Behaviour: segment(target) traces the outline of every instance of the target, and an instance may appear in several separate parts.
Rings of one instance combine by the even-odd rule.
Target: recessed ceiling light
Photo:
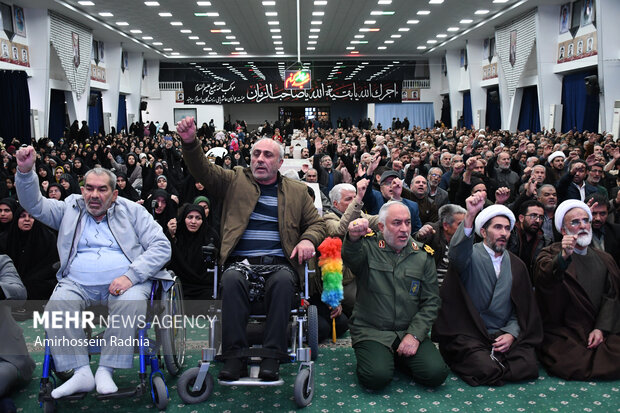
[[[446,31],[455,32],[461,29],[458,27],[450,27],[446,29],[448,30]]]
[[[161,42],[153,42],[152,45],[156,46],[160,46],[164,44]]]
[[[378,46],[377,49],[380,50],[384,50],[388,47],[384,46]]]
[[[360,28],[359,31],[362,32],[376,32],[380,31],[380,28]]]
[[[284,55],[284,52],[282,51],[278,51],[277,50],[276,55]]]
[[[437,34],[436,37],[439,38],[446,38],[447,36],[447,34],[443,34],[444,33],[440,34]]]
[[[167,51],[171,51],[174,49],[170,48],[165,48],[162,50]]]
[[[172,17],[172,13],[168,12],[160,12],[159,15],[161,17]]]
[[[322,21],[311,21],[311,25],[321,25],[322,23]]]
[[[364,24],[372,25],[376,23],[376,20],[366,20],[365,19]]]
[[[234,49],[238,51],[242,51],[245,49],[242,47],[238,47]]]
[[[181,53],[177,52],[171,52],[170,54],[174,56],[177,56]]]
[[[418,46],[417,49],[420,50],[424,50],[428,48],[425,46]]]
[[[314,33],[319,32],[322,30],[319,28],[313,28],[309,30],[311,31],[309,32],[316,32]]]
[[[306,50],[315,50],[315,47],[310,46],[306,48],[308,49]]]
[[[142,31],[138,29],[133,29],[129,31],[132,33],[137,34],[142,33]]]
[[[441,4],[445,1],[443,0],[430,0],[429,3],[430,4]]]
[[[83,6],[94,6],[95,4],[91,1],[78,1],[79,4]]]
[[[418,24],[419,22],[419,20],[414,19],[413,20],[409,20],[408,19],[407,24]]]
[[[200,17],[219,17],[219,13],[217,12],[197,12],[193,14],[195,15],[193,16]]]
[[[235,40],[236,38],[236,36],[232,35],[228,35],[230,36],[226,36],[226,39],[231,40]]]
[[[159,6],[159,3],[156,1],[145,1],[144,3],[146,6],[153,7]]]
[[[473,14],[480,15],[484,15],[489,13],[489,10],[483,9],[482,9],[475,11],[475,13]]]
[[[410,28],[404,27],[403,28],[399,28],[398,31],[401,32],[406,32],[410,31]]]
[[[184,29],[180,30],[181,33],[188,34],[193,32],[189,29]]]
[[[421,10],[417,12],[417,15],[429,15],[430,13],[430,11],[428,10]]]
[[[395,42],[392,40],[385,40],[384,43],[387,44],[392,44]]]
[[[358,41],[360,40],[353,40],[349,43],[354,44],[366,44],[369,42],[365,40]]]
[[[317,35],[309,35],[308,38],[313,39],[317,39],[320,37]]]
[[[196,41],[196,45],[203,46],[206,44],[205,42],[201,41],[197,42]]]
[[[273,33],[280,33],[281,31],[281,29],[277,28],[274,28],[270,29],[270,32]]]
[[[215,21],[213,24],[217,26],[223,26],[227,24],[223,21]]]
[[[178,21],[174,21],[169,23],[173,26],[182,26],[183,24],[183,23]]]
[[[347,49],[345,50],[353,50],[356,48],[353,46],[349,46],[345,48]]]
[[[262,4],[264,6],[275,6],[276,4],[276,2],[274,1],[263,1]]]
[[[365,35],[362,35],[358,34],[353,36],[355,37],[353,38],[360,39],[361,39],[365,37]]]
[[[463,19],[458,23],[463,24],[469,24],[473,22],[473,20],[471,19]]]
[[[273,17],[278,16],[278,12],[265,12],[265,15],[269,17]]]
[[[510,0],[493,0],[493,3],[505,3],[509,1]]]
[[[116,22],[116,25],[121,26],[127,26],[130,24],[127,22]]]
[[[273,41],[274,45],[280,45],[284,43],[281,41],[274,41],[274,43]]]
[[[322,6],[327,5],[327,1],[323,0],[316,0],[315,2],[314,0],[314,5],[317,6]]]
[[[207,54],[212,55],[217,55],[217,52],[210,52]]]
[[[200,6],[211,6],[211,2],[209,1],[197,1],[197,5]]]
[[[189,36],[188,38],[191,40],[198,40],[199,38],[199,36]]]
[[[368,62],[362,62],[361,65],[367,65],[370,63]]]
[[[102,12],[98,13],[101,17],[113,17],[113,14],[109,12]]]
[[[317,44],[317,41],[308,41],[308,44]],[[280,44],[282,43],[281,41]],[[274,43],[275,45],[275,42]]]
[[[399,34],[395,34],[390,36],[392,38],[400,38],[403,36]]]
[[[149,36],[145,36],[141,38],[144,40],[153,40],[153,37]]]
[[[241,44],[237,41],[225,41],[227,42],[222,42],[223,45],[237,45]]]
[[[268,25],[279,25],[279,21],[268,21]]]
[[[212,51],[212,48],[208,47],[206,47],[202,49],[204,50],[202,51]]]
[[[378,3],[380,5],[388,5],[392,3],[392,0],[379,0]]]
[[[283,50],[283,47],[274,47],[275,50]]]
[[[324,16],[325,13],[322,11],[313,11],[312,14],[314,16]]]
[[[435,44],[439,41],[432,39],[434,40],[427,40],[427,44]]]
[[[375,11],[371,11],[370,15],[393,15],[396,13],[393,11],[383,11],[377,10]]]

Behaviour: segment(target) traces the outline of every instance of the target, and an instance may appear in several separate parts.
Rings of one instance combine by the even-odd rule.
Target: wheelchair
[[[184,361],[186,345],[186,333],[183,325],[163,326],[157,325],[153,327],[155,334],[154,340],[149,337],[149,332],[155,317],[184,317],[183,295],[180,281],[170,272],[173,278],[172,287],[164,288],[169,281],[154,280],[148,302],[146,320],[149,320],[143,328],[137,328],[136,337],[140,344],[134,347],[134,354],[139,354],[139,384],[135,387],[120,389],[115,393],[109,394],[97,394],[93,396],[98,400],[118,399],[145,395],[149,390],[153,402],[158,410],[165,410],[169,401],[169,393],[162,370],[164,366],[171,376],[177,376],[182,370]],[[45,413],[55,412],[57,402],[64,400],[80,400],[86,397],[87,393],[78,393],[58,399],[52,398],[51,393],[56,386],[56,379],[64,381],[71,377],[73,371],[65,372],[56,372],[54,364],[54,359],[46,342],[38,400]],[[103,337],[104,331],[93,336],[91,330],[88,326],[85,330],[87,339],[97,339]],[[101,353],[101,346],[89,345],[89,358],[93,355]],[[147,370],[150,366],[151,371],[147,378]]]
[[[312,400],[314,393],[314,361],[318,356],[318,315],[316,306],[304,305],[309,297],[309,275],[315,271],[309,269],[306,263],[305,270],[305,285],[303,293],[296,297],[298,305],[291,310],[290,333],[289,348],[287,352],[288,362],[300,362],[294,385],[294,400],[300,408],[306,407]],[[210,318],[210,324],[209,347],[202,349],[201,359],[196,367],[186,370],[180,377],[177,383],[177,390],[180,397],[186,404],[194,404],[206,401],[214,391],[214,379],[209,370],[211,364],[216,358],[218,349],[214,348],[216,327],[220,324],[218,318]],[[236,381],[226,381],[218,380],[219,384],[225,386],[281,386],[285,381],[281,378],[276,381],[264,381],[258,378],[261,355],[265,354],[263,349],[251,346],[248,352],[248,361],[250,372],[248,377],[243,377]],[[214,286],[217,286],[218,272],[218,266],[214,259],[205,259],[205,263],[210,263],[213,267],[206,270],[213,274]],[[250,315],[250,321],[248,325],[248,338],[250,342],[254,341],[250,336],[250,329],[257,321],[266,319],[266,315]],[[214,288],[214,298],[217,298],[217,288]],[[203,248],[203,254],[207,252]]]

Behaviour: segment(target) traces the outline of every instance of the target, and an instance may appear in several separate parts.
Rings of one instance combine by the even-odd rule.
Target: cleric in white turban
[[[558,206],[555,212],[554,219],[555,217],[555,225],[556,229],[560,234],[562,228],[564,217],[569,211],[575,208],[579,208],[585,211],[589,218],[591,222],[592,218],[592,215],[589,207],[583,202],[579,200],[571,199],[563,202]]]
[[[497,216],[504,216],[509,219],[510,225],[511,232],[515,223],[515,217],[513,213],[510,209],[503,205],[492,205],[488,207],[483,209],[477,216],[475,220],[475,231],[478,236],[483,237],[480,231],[488,221]]]
[[[566,158],[566,155],[561,151],[555,151],[548,157],[548,161],[550,165],[554,159],[558,157]]]

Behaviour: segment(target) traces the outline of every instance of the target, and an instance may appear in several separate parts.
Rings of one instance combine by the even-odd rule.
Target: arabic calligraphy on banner
[[[378,103],[401,103],[402,82],[313,82],[311,89],[301,90],[285,90],[283,83],[224,82],[217,83],[183,82],[184,104],[216,104],[239,103],[267,103],[290,102],[355,102]]]

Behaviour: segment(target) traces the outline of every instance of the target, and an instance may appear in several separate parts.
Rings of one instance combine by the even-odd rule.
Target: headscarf
[[[11,210],[13,214],[13,221],[17,220],[16,219],[16,212],[18,205],[17,200],[13,198],[7,198],[9,197],[1,199],[0,201],[0,205],[7,205]],[[4,224],[5,223],[0,223],[0,233],[4,233],[4,232],[8,231],[11,225],[12,221],[11,222]]]

